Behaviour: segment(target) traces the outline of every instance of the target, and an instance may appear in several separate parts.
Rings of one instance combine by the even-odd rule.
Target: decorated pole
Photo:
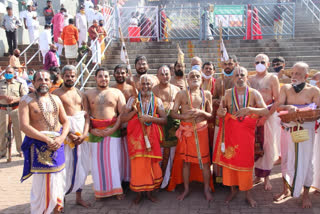
[[[151,151],[151,145],[147,135],[147,132],[144,124],[140,119],[141,113],[140,102],[138,99],[138,95],[136,86],[134,81],[132,81],[132,74],[131,67],[129,61],[129,59],[126,48],[125,47],[125,43],[124,41],[122,32],[120,26],[119,28],[119,32],[122,45],[121,48],[121,60],[126,63],[128,72],[129,73],[129,77],[133,87],[134,95],[136,98],[136,104],[138,112],[138,118],[141,125],[144,137],[145,143],[145,144],[147,151]]]
[[[200,169],[203,170],[203,164],[201,156],[199,141],[198,135],[196,127],[196,123],[195,118],[192,122],[195,139],[196,145],[197,155],[199,163]],[[177,44],[178,54],[178,63],[182,63],[180,64],[184,65],[184,54],[180,48],[179,44]],[[190,97],[191,95],[191,94],[187,87],[186,90],[188,94],[188,102],[191,109],[193,108],[192,106]],[[185,85],[188,86],[186,76],[183,70],[183,74]]]
[[[223,56],[225,55],[223,52],[225,49],[222,36],[222,24],[220,21],[219,26],[219,35],[218,54],[218,66],[220,67],[221,73],[221,79],[222,77],[221,86],[222,95],[221,98],[221,102],[222,106],[224,106],[225,92],[224,76],[222,66],[222,61],[226,61],[225,57]],[[224,144],[225,138],[225,122],[224,118],[220,118],[222,119],[222,125],[221,146],[221,152],[224,153],[225,151],[225,142]]]

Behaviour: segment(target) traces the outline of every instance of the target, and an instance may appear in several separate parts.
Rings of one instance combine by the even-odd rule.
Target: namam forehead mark
[[[170,72],[170,69],[167,67],[163,67],[159,69],[159,70],[162,75],[166,75],[166,73]]]

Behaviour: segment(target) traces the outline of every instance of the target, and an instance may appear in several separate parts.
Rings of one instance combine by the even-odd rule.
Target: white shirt
[[[27,27],[31,27],[32,26],[33,18],[33,17],[37,16],[37,13],[34,11],[29,12],[28,10],[23,13],[23,17],[22,18],[26,19],[26,23]]]
[[[50,49],[49,46],[52,42],[51,39],[51,29],[47,29],[47,30],[42,31],[39,36],[39,49],[42,50],[48,50]]]
[[[77,13],[76,18],[76,26],[79,30],[80,31],[84,29],[85,29],[86,32],[87,30],[87,19],[85,14]]]
[[[94,6],[91,0],[87,0],[84,2],[85,12],[86,14],[89,9],[91,5],[92,9]]]
[[[65,16],[64,14],[64,27],[69,25],[69,19],[72,18],[73,18],[70,14],[66,14]]]

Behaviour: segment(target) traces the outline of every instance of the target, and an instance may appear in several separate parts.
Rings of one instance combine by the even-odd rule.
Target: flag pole
[[[200,148],[198,135],[196,127],[196,123],[195,119],[193,120],[192,121],[193,128],[195,139],[196,147],[198,160],[199,162],[200,169],[203,170],[203,165]],[[179,43],[177,43],[178,55],[178,62],[182,64],[182,67],[184,64],[184,55],[181,49],[180,48]],[[188,97],[188,102],[191,109],[193,108],[191,102],[190,95],[191,97],[191,92],[190,92],[187,87],[186,89]],[[188,86],[185,73],[183,70],[183,74],[185,85]]]
[[[147,132],[144,124],[140,119],[140,117],[142,112],[139,103],[140,105],[140,101],[138,99],[138,95],[136,86],[134,81],[131,81],[133,77],[132,74],[131,67],[129,61],[129,59],[126,48],[125,49],[125,44],[122,32],[120,27],[119,26],[119,31],[121,43],[121,52],[124,51],[125,59],[130,80],[132,84],[135,98],[136,98],[136,101],[135,101],[138,112],[138,119],[142,128],[143,133],[145,142],[146,149],[150,152],[151,150],[151,144],[148,138]]]

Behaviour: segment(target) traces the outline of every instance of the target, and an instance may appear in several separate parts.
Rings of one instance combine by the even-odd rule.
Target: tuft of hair
[[[308,74],[310,69],[309,70],[309,65],[306,63],[302,61],[298,62],[296,62],[293,66],[293,67],[297,67],[303,69],[304,70],[306,74]]]
[[[275,58],[272,60],[272,63],[277,63],[278,62],[285,63],[285,59],[283,57],[279,56]]]
[[[96,69],[95,74],[95,78],[97,76],[100,71],[107,71],[109,74],[109,71],[108,71],[104,68],[101,67],[101,68]]]
[[[259,54],[254,58],[261,57],[265,58],[267,62],[270,62],[269,58],[266,54],[262,53]]]
[[[146,61],[147,64],[148,62],[146,57],[142,55],[143,56],[137,56],[135,60],[135,64],[136,66],[137,62],[141,60]]]
[[[214,63],[210,61],[209,62],[205,62],[202,66],[202,68],[203,70],[206,65],[212,66],[211,65],[213,66],[213,70],[215,70],[216,69]]]
[[[128,71],[127,67],[123,64],[117,64],[119,65],[115,66],[114,70],[114,74],[118,69],[123,69],[127,72],[125,73],[128,73]]]
[[[61,73],[63,77],[66,71],[72,71],[74,70],[75,72],[76,70],[75,66],[71,65],[65,65],[62,70]]]

